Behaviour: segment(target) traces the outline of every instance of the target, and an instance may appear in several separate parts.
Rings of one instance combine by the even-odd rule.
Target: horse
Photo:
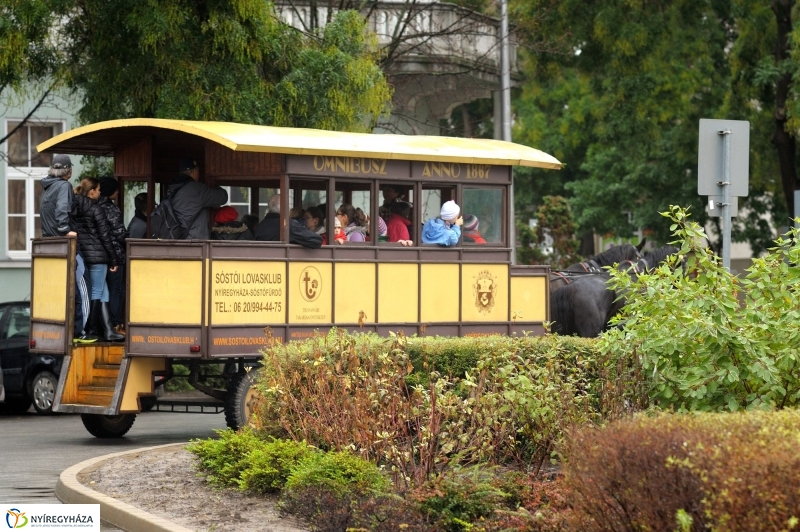
[[[647,240],[643,240],[637,247],[630,244],[625,244],[614,246],[603,252],[584,261],[570,265],[564,270],[551,270],[549,281],[551,293],[566,285],[570,284],[573,280],[588,273],[592,274],[601,273],[603,267],[640,258],[641,250]]]
[[[595,337],[608,328],[610,320],[621,310],[625,303],[624,295],[610,288],[607,284],[611,277],[609,273],[605,272],[579,277],[569,284],[557,290],[551,295],[550,304],[551,332],[566,335],[577,335],[581,337]],[[616,266],[621,271],[626,271],[632,276],[636,276],[640,273],[650,271],[669,256],[677,252],[678,248],[671,246],[664,246],[635,260],[627,258]]]

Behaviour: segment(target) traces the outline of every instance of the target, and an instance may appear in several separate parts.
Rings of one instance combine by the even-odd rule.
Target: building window
[[[63,123],[46,123],[30,121],[16,130],[6,141],[6,203],[5,207],[6,217],[6,251],[11,258],[29,258],[31,251],[31,238],[42,236],[39,209],[43,190],[39,181],[46,175],[52,159],[52,153],[41,154],[36,149],[36,145],[61,133],[63,129]],[[7,120],[5,126],[7,135],[20,125],[19,121]]]

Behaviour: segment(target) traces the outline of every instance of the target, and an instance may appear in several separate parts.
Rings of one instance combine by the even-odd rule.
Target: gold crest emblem
[[[492,275],[488,270],[483,270],[476,276],[473,288],[476,308],[482,313],[487,314],[491,312],[495,305],[496,298],[495,297],[497,286],[496,281],[496,277]]]

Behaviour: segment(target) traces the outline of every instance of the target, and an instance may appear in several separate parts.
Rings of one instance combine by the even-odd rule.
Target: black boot
[[[90,303],[90,310],[85,327],[85,331],[87,334],[96,336],[99,338],[103,332],[101,320],[101,300],[92,300]]]
[[[98,338],[98,329],[97,324],[100,318],[100,300],[92,300],[90,303],[90,309],[82,334],[74,339],[75,342],[83,344],[96,342]]]
[[[102,330],[106,341],[111,342],[121,342],[125,340],[125,336],[115,332],[111,316],[110,307],[108,302],[102,302],[100,305]]]

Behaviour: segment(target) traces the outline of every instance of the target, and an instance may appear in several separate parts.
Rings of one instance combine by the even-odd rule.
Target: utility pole
[[[510,53],[509,38],[508,5],[507,0],[499,0],[501,17],[500,26],[500,67],[501,89],[501,140],[511,141],[510,72]],[[513,176],[512,170],[512,180],[509,190],[509,239],[511,250],[511,263],[516,265],[516,243],[515,220]]]

